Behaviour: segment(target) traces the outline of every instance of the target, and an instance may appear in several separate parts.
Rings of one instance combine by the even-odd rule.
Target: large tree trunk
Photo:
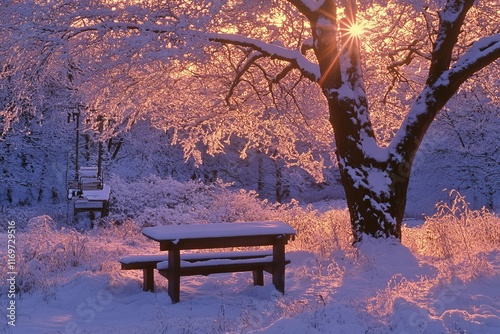
[[[367,154],[362,142],[370,141],[375,144],[374,133],[369,119],[367,98],[364,90],[359,63],[358,46],[355,40],[344,37],[340,42],[337,27],[336,5],[334,0],[329,0],[324,2],[317,16],[312,16],[311,21],[316,55],[321,73],[320,84],[329,106],[330,122],[333,128],[337,147],[336,153],[338,158],[342,181],[350,213],[352,230],[356,242],[360,241],[365,234],[376,237],[387,236],[400,236],[396,217],[397,213],[388,213],[388,209],[393,207],[391,200],[395,197],[391,195],[389,178],[386,170],[387,164],[383,159],[377,159]],[[355,9],[348,6],[346,16],[355,23]],[[374,177],[383,180],[375,189],[372,185]],[[347,34],[348,26],[340,34]]]
[[[328,101],[330,116],[330,122],[333,128],[337,147],[336,153],[339,163],[340,172],[350,214],[352,230],[355,242],[361,241],[364,236],[381,237],[401,239],[401,226],[405,208],[411,163],[408,158],[415,155],[401,156],[390,155],[388,148],[378,147],[369,115],[368,104],[363,82],[359,56],[359,40],[348,33],[350,25],[356,22],[356,6],[354,1],[348,2],[345,17],[340,23],[340,32],[331,28],[336,26],[336,10],[334,0],[325,1],[321,13],[330,14],[323,17],[319,16],[313,22],[313,34],[316,41],[316,52],[322,76],[319,82]],[[336,36],[339,32],[341,37]]]
[[[358,117],[352,117],[359,113],[360,109],[368,108],[366,102],[360,104],[342,99],[336,94],[328,95],[330,110],[330,120],[334,131],[337,148],[336,152],[343,185],[350,214],[351,224],[355,242],[360,242],[365,235],[376,237],[393,237],[401,240],[401,226],[406,204],[406,198],[412,162],[392,155],[387,148],[382,148],[376,145],[374,136],[369,122],[360,122]]]
[[[401,240],[401,226],[406,204],[406,198],[409,180],[409,176],[406,167],[394,168],[390,162],[373,165],[368,158],[358,163],[351,162],[349,166],[340,165],[341,177],[350,214],[351,224],[355,242],[360,242],[365,235],[376,237],[394,237]]]

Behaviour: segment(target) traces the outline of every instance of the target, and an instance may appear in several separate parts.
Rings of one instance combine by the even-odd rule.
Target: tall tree
[[[328,103],[331,124],[334,130],[337,149],[336,151],[351,218],[351,224],[356,241],[360,241],[364,235],[401,238],[401,225],[404,213],[411,168],[416,153],[428,128],[441,109],[465,81],[500,57],[500,35],[497,31],[489,36],[478,38],[456,58],[457,41],[463,32],[465,20],[474,4],[474,0],[448,0],[439,13],[439,23],[429,58],[429,67],[425,84],[409,109],[397,133],[388,146],[384,147],[378,144],[371,121],[360,56],[360,37],[353,31],[357,26],[357,2],[349,0],[344,2],[343,15],[339,14],[336,0],[315,1],[288,0],[310,23],[312,38],[309,44],[302,44],[302,53],[253,39],[234,35],[212,35],[212,41],[252,48],[261,55],[288,62],[289,66],[298,69],[309,79],[319,84]],[[304,51],[308,46],[313,50],[318,66],[314,66],[306,57]]]

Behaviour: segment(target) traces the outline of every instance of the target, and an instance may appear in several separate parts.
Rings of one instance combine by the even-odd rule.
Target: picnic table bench
[[[284,294],[285,274],[285,265],[291,262],[285,258],[285,246],[289,240],[295,236],[295,230],[286,223],[280,221],[266,222],[227,223],[165,226],[145,228],[142,233],[147,237],[158,242],[162,251],[168,251],[168,254],[152,255],[139,255],[122,258],[120,261],[124,270],[142,269],[144,273],[143,291],[154,290],[154,268],[168,280],[168,293],[174,303],[179,302],[180,292],[180,276],[207,275],[218,273],[253,271],[254,285],[264,285],[263,272],[266,271],[272,275],[272,281],[277,290]],[[254,246],[269,246],[273,248],[264,250],[240,251],[217,251],[206,253],[180,253],[186,250],[220,249],[225,248],[253,247]]]

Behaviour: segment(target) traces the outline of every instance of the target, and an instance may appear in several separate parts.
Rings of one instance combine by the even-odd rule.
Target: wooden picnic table
[[[181,268],[181,250],[188,250],[215,249],[238,247],[272,246],[272,261],[270,265],[270,271],[272,275],[272,281],[277,290],[284,293],[285,275],[285,266],[287,262],[285,258],[285,246],[289,240],[295,236],[295,230],[289,225],[281,221],[268,221],[264,222],[219,223],[209,224],[175,225],[166,226],[150,227],[143,229],[142,233],[147,237],[158,242],[161,251],[168,251],[168,262],[166,266],[168,270],[166,275],[168,282],[168,293],[174,303],[179,302],[180,286],[180,277],[185,275],[202,274],[209,274],[218,272],[245,271],[245,262],[230,266],[230,262],[218,262],[211,268],[205,264],[203,271],[197,271],[193,268]],[[252,261],[248,261],[248,268],[252,268]],[[244,251],[241,258],[245,257]]]

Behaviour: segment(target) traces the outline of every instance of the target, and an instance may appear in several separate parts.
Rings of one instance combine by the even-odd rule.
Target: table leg
[[[177,303],[180,298],[180,251],[178,248],[169,249],[168,256],[168,273],[167,277],[168,281],[168,293],[173,303]]]
[[[253,273],[253,277],[254,285],[256,285],[263,286],[264,284],[263,270],[254,270]]]
[[[154,270],[152,267],[148,267],[143,269],[143,291],[149,291],[154,292]]]
[[[282,237],[278,237],[276,241],[273,246],[273,261],[272,278],[275,288],[279,291],[284,294],[285,280],[285,249],[286,239]]]

